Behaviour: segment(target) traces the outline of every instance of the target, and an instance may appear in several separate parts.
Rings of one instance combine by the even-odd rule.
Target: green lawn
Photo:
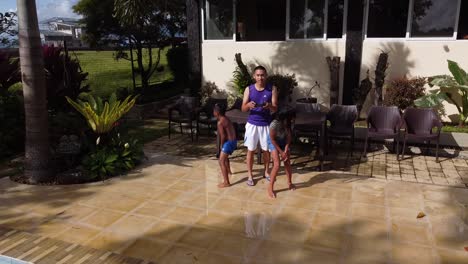
[[[113,92],[119,89],[125,89],[132,88],[133,86],[131,67],[131,61],[122,59],[116,61],[113,55],[115,51],[76,51],[69,54],[73,57],[76,55],[84,72],[88,72],[88,83],[93,94],[104,97],[108,97]],[[151,79],[151,84],[162,82],[173,78],[171,73],[168,68],[167,64],[166,53],[168,49],[164,49],[161,53],[161,60],[160,65],[164,66],[164,71],[160,72],[155,72]],[[135,78],[138,87],[141,83],[140,76],[136,74]],[[148,54],[145,54],[145,60],[148,59]],[[153,53],[153,61],[157,58]],[[137,67],[136,62],[134,67]]]

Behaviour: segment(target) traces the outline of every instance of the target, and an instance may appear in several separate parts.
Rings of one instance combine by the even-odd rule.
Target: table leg
[[[324,149],[326,140],[325,135],[325,130],[326,122],[322,122],[320,136],[319,157],[320,155],[320,171],[323,171],[324,153]]]

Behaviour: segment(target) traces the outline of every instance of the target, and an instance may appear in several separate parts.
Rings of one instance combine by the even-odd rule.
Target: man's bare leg
[[[223,178],[223,182],[219,184],[218,185],[219,188],[229,187],[230,185],[228,173],[228,169],[226,165],[226,159],[228,159],[228,155],[226,153],[222,152],[221,153],[219,158],[219,162],[221,170],[221,171]]]
[[[254,156],[255,150],[253,151],[248,150],[247,155],[247,164],[248,176],[248,180],[251,180],[253,183],[253,174],[252,172],[253,168]]]

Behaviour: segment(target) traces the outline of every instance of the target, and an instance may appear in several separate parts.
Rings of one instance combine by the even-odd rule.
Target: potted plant
[[[291,98],[293,91],[298,85],[298,84],[295,78],[295,74],[290,75],[288,74],[284,75],[280,74],[273,74],[267,77],[267,83],[269,83],[275,86],[278,90],[278,102],[280,106],[288,105],[291,100]]]
[[[316,81],[315,83],[308,91],[305,98],[300,98],[296,100],[296,111],[297,109],[301,109],[304,111],[308,112],[312,112],[319,111],[319,107],[317,103],[317,98],[311,96],[311,94],[314,88],[319,87],[320,89],[320,83]]]

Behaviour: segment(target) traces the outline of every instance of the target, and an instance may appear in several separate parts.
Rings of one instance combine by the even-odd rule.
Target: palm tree
[[[17,7],[19,30],[19,49],[24,99],[26,136],[25,145],[25,170],[24,174],[31,183],[43,182],[50,179],[51,173],[49,167],[48,120],[44,65],[36,8],[35,0],[17,0]]]

